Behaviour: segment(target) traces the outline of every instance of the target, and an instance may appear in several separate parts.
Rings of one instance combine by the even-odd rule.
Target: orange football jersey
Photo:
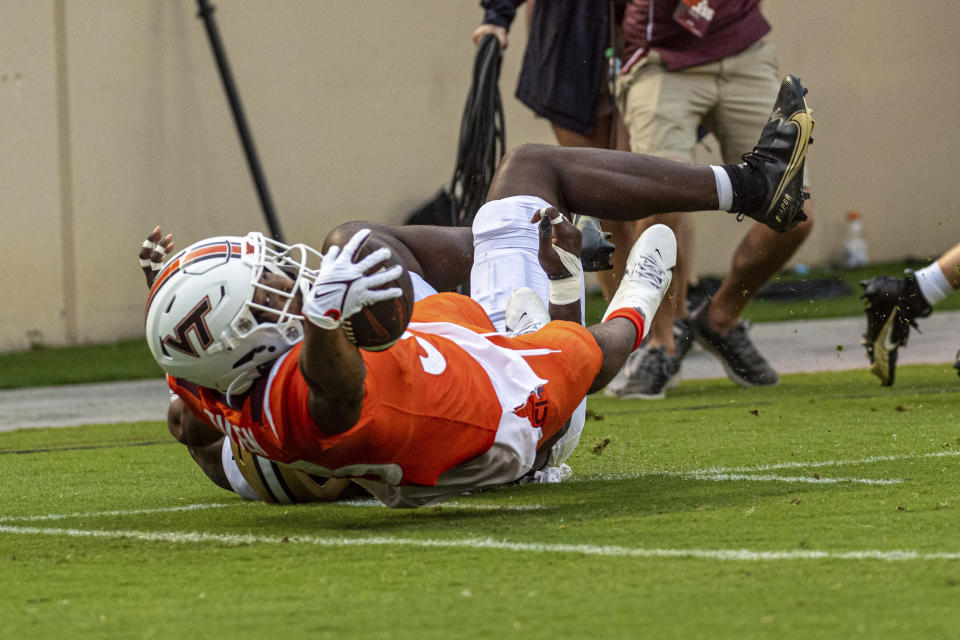
[[[167,380],[197,417],[205,420],[249,452],[320,475],[362,477],[397,485],[434,485],[442,473],[485,452],[494,441],[502,412],[513,410],[530,421],[530,429],[541,429],[545,439],[557,431],[583,397],[601,364],[600,350],[592,336],[579,324],[554,322],[536,333],[514,338],[490,335],[495,330],[481,307],[471,299],[457,294],[436,294],[416,303],[409,329],[395,345],[381,352],[360,351],[366,365],[365,394],[360,421],[343,434],[328,435],[310,416],[307,403],[308,387],[297,367],[301,344],[290,350],[240,399],[242,406],[232,408],[221,394],[180,380]]]

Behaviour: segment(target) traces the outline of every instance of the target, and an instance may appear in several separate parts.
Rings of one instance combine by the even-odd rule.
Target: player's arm
[[[336,246],[329,247],[312,288],[303,290],[303,314],[306,319],[304,342],[299,361],[300,371],[309,387],[308,406],[312,418],[326,433],[341,433],[352,427],[360,418],[364,395],[365,364],[357,346],[350,342],[341,327],[341,321],[359,312],[363,307],[402,296],[400,287],[378,288],[398,278],[403,268],[398,264],[376,271],[391,255],[391,250],[383,246],[356,262],[353,261],[358,249],[370,234],[370,229],[360,229],[341,248]]]
[[[339,326],[332,329],[324,329],[308,321],[305,326],[304,346],[301,351],[299,362],[300,371],[309,387],[308,406],[312,419],[323,431],[331,434],[344,432],[353,426],[360,418],[364,394],[365,365],[358,348],[348,340]]]
[[[222,488],[232,491],[223,468],[221,457],[224,435],[195,416],[181,398],[173,398],[168,410],[168,428],[175,439],[186,446],[191,456],[201,469],[214,483]]]
[[[546,207],[535,212],[530,222],[539,223],[539,239],[538,260],[550,280],[550,317],[555,320],[565,320],[581,323],[581,307],[582,267],[579,259],[582,241],[581,233],[569,220],[554,207]]]

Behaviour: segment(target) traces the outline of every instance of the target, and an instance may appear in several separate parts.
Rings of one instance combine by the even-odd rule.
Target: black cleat
[[[923,297],[912,274],[904,278],[881,276],[860,282],[864,290],[860,298],[864,300],[864,310],[867,316],[867,330],[862,339],[872,366],[870,371],[879,377],[883,386],[892,386],[894,379],[898,347],[906,345],[911,325],[917,329],[916,318],[929,316],[933,310]]]
[[[734,186],[736,212],[763,223],[779,232],[787,231],[808,218],[803,211],[804,201],[810,196],[802,190],[805,159],[815,122],[804,98],[806,90],[795,76],[787,75],[783,81],[771,115],[753,151],[744,155],[742,163],[733,167],[741,170],[740,194],[737,194],[737,180],[731,176]]]
[[[612,269],[611,257],[616,246],[609,241],[611,234],[603,231],[598,219],[593,217],[573,213],[571,217],[574,225],[582,232],[582,244],[580,256],[584,272],[595,272]]]
[[[953,368],[957,369],[958,373],[958,376],[960,376],[960,351],[958,351]]]

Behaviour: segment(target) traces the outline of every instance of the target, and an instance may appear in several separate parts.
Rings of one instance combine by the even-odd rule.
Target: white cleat
[[[534,332],[538,330],[550,321],[548,309],[541,298],[531,289],[524,286],[512,292],[507,302],[504,319],[506,331],[518,336]]]
[[[627,261],[624,276],[603,317],[604,322],[616,309],[635,308],[644,318],[644,338],[649,332],[653,318],[670,284],[676,263],[677,245],[674,233],[667,225],[657,224],[647,229],[633,245]]]

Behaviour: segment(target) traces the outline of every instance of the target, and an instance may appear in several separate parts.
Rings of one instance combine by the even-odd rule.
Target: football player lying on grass
[[[325,240],[325,253],[316,268],[307,264],[320,255],[303,245],[285,246],[257,234],[201,240],[169,260],[153,281],[146,308],[146,336],[152,353],[191,416],[222,433],[246,451],[319,477],[350,478],[388,506],[423,506],[460,493],[516,482],[552,455],[554,440],[588,394],[605,386],[642,339],[671,279],[677,245],[670,229],[660,224],[647,230],[630,250],[626,272],[600,323],[589,328],[559,319],[523,335],[499,334],[482,301],[510,293],[473,286],[505,259],[524,263],[521,238],[540,248],[534,213],[548,207],[602,218],[635,219],[663,212],[725,210],[752,217],[781,232],[803,220],[802,169],[813,123],[798,80],[788,75],[758,144],[742,163],[712,167],[689,165],[632,153],[529,145],[507,154],[494,176],[486,203],[476,215],[473,230],[396,228],[379,236],[366,248],[371,231],[356,224],[339,227]],[[555,311],[567,313],[581,307],[579,267],[575,252],[566,260],[551,256],[564,270],[548,280],[544,291]],[[452,286],[470,263],[472,298],[441,292],[421,299],[407,316],[405,301],[413,295],[407,274],[421,274],[430,282],[430,269],[441,268]],[[502,233],[517,235],[493,250],[488,243]],[[370,340],[378,323],[388,327],[388,339]],[[377,305],[397,299],[391,313],[372,312]]]
[[[517,218],[489,220],[484,212],[476,226],[488,225],[491,237],[478,241],[481,268],[474,272],[474,290],[498,328],[517,334],[530,333],[550,320],[541,298],[523,285],[530,284],[549,296],[551,278],[568,277],[567,283],[579,303],[582,280],[575,257],[579,250],[580,232],[554,208],[547,208],[543,217],[537,212],[531,221]],[[187,446],[191,455],[205,473],[218,485],[247,498],[282,504],[338,500],[369,496],[365,489],[347,479],[331,479],[288,467],[242,449],[204,421],[194,417],[182,399],[174,392],[168,414],[168,427],[176,439]],[[423,272],[411,271],[416,299],[437,293],[423,278],[426,273],[440,286],[455,286],[456,281],[468,282],[470,274],[461,255],[472,255],[472,232],[467,228],[423,227],[395,227],[368,225],[374,227],[371,236],[406,249],[407,242],[424,250],[423,269],[418,259],[408,261]],[[562,477],[565,460],[578,442],[585,415],[585,401],[551,447],[540,447],[543,451],[530,476],[535,481],[556,481]],[[145,240],[139,256],[149,287],[174,249],[173,235],[164,236],[158,226]],[[582,311],[578,305],[553,306],[556,317],[579,322]],[[517,294],[509,298],[512,316],[507,316],[508,294],[516,290]],[[342,232],[350,234],[357,223],[343,226]],[[566,270],[561,261],[562,254],[575,273]],[[453,245],[430,245],[434,242],[448,242],[453,239]],[[461,269],[461,275],[457,278],[450,269]],[[236,243],[244,242],[244,238],[231,238]]]

